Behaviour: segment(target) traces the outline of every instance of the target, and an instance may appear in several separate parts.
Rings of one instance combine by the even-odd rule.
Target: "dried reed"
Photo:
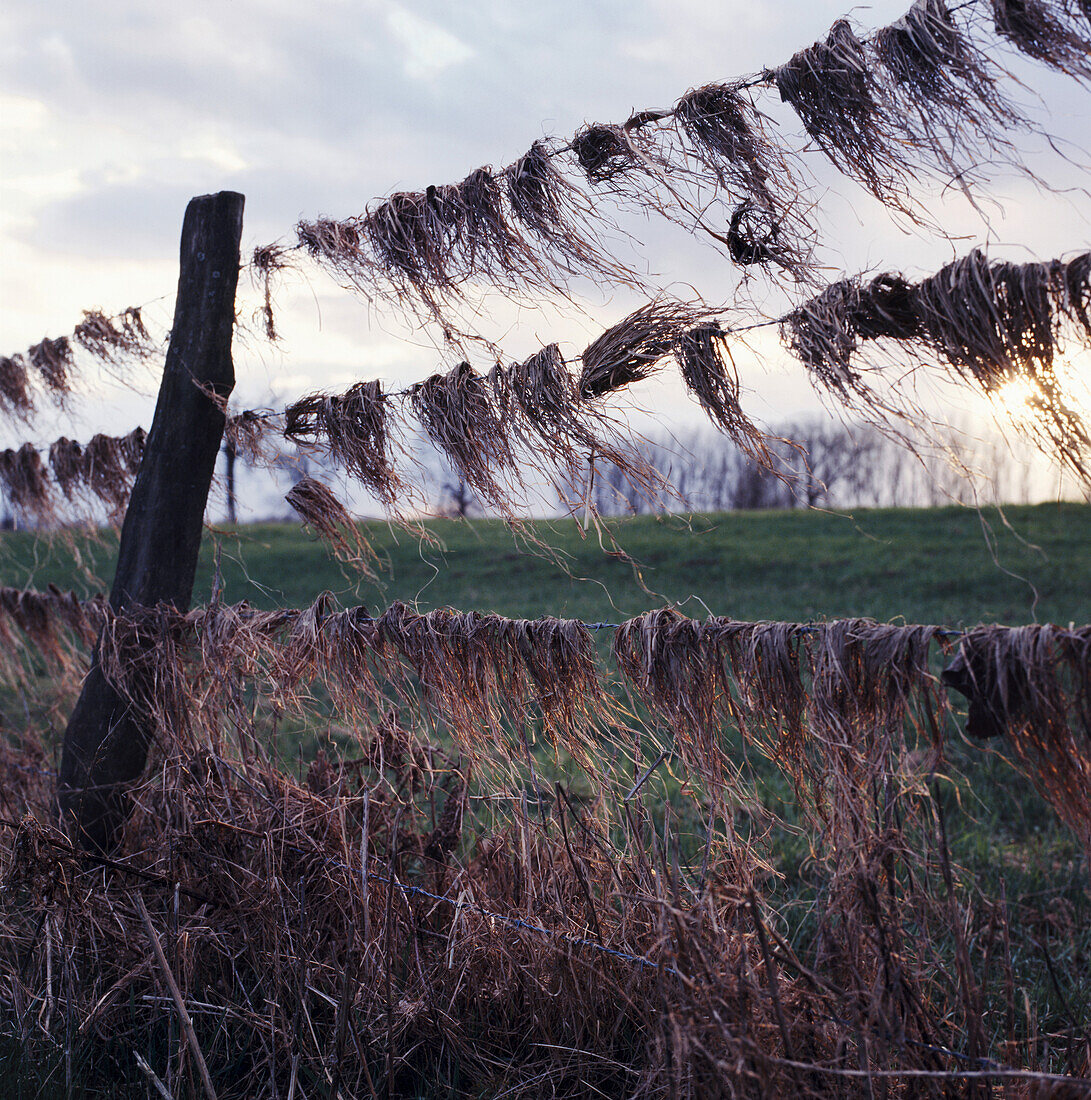
[[[98,310],[84,311],[84,319],[73,331],[74,342],[105,363],[119,365],[130,359],[146,359],[157,350],[144,324],[140,308],[131,307],[116,318],[109,317]]]
[[[269,418],[254,410],[245,410],[227,417],[224,433],[224,447],[231,447],[248,462],[255,465],[269,461],[271,457],[266,443],[269,432]]]
[[[341,395],[317,393],[300,399],[285,410],[284,436],[293,442],[313,446],[323,439],[331,457],[366,485],[386,507],[392,508],[405,489],[393,469],[387,425],[391,415],[389,396],[383,393],[381,381],[359,382]]]
[[[781,153],[766,139],[762,131],[758,112],[740,92],[738,85],[713,84],[691,90],[676,103],[674,111],[675,122],[690,143],[695,154],[724,188],[750,196],[759,207],[769,209],[776,207],[769,184],[775,174],[788,175]]]
[[[599,397],[650,376],[664,358],[672,353],[684,335],[698,325],[707,321],[713,312],[707,307],[690,305],[665,299],[655,299],[635,311],[599,336],[582,353],[582,369],[579,381],[579,396],[585,400]]]
[[[506,428],[498,416],[485,381],[467,362],[462,362],[445,374],[435,374],[409,388],[409,401],[431,441],[445,454],[468,485],[486,501],[498,507],[507,507],[509,495],[497,477],[506,474],[515,475],[515,465]]]
[[[66,437],[61,437],[51,444],[49,452],[49,463],[54,479],[67,499],[71,500],[75,490],[83,486],[86,481],[87,466],[81,444]]]
[[[1085,80],[1091,79],[1091,41],[1086,32],[1087,13],[1064,0],[991,0],[994,27],[997,33],[1025,54],[1064,73]]]
[[[30,443],[25,443],[17,450],[7,449],[0,453],[0,481],[7,494],[12,507],[24,516],[44,520],[51,516],[53,503],[52,488],[45,465],[36,447]]]
[[[82,456],[85,467],[86,483],[93,493],[115,512],[120,511],[127,502],[132,481],[133,464],[131,460],[132,454],[128,445],[128,437],[121,439],[110,437],[98,432],[87,444]],[[135,464],[139,464],[138,453]]]
[[[1085,323],[1090,265],[1080,256],[1066,264],[990,262],[983,252],[976,250],[914,285],[897,275],[883,274],[866,283],[858,277],[837,282],[789,315],[782,325],[783,336],[814,376],[843,403],[856,401],[883,420],[913,416],[896,403],[897,395],[882,398],[854,365],[861,341],[893,340],[898,342],[897,360],[903,364],[907,356],[923,366],[940,359],[957,379],[972,382],[991,395],[1015,378],[1026,382],[1032,391],[1030,432],[1040,436],[1039,442],[1083,477],[1091,439],[1079,413],[1067,405],[1053,366],[1064,318],[1071,320],[1084,339],[1089,331]],[[874,369],[883,351],[867,360]]]
[[[362,288],[386,278],[399,298],[408,303],[422,301],[431,316],[442,320],[442,305],[459,299],[467,282],[482,276],[506,286],[529,285],[539,289],[558,289],[555,282],[527,239],[520,232],[505,203],[505,191],[510,189],[510,179],[501,180],[486,166],[473,172],[457,185],[431,186],[424,191],[396,193],[361,218],[340,222],[299,223],[297,230],[300,241],[314,257],[323,260]]]
[[[767,445],[765,435],[744,413],[740,404],[740,382],[727,342],[727,335],[716,321],[710,321],[689,330],[677,342],[674,352],[678,360],[682,377],[688,389],[697,399],[711,420],[721,429],[746,453],[767,468],[772,469],[776,463]]]
[[[622,284],[634,284],[638,278],[618,260],[604,251],[600,244],[594,224],[614,232],[614,228],[592,205],[584,194],[553,166],[551,153],[544,143],[539,141],[502,173],[511,214],[528,233],[546,261],[568,274],[603,277]]]
[[[27,358],[40,376],[46,387],[56,400],[62,401],[70,391],[70,373],[74,367],[71,342],[67,336],[52,339],[47,337],[38,344],[28,349]]]
[[[272,298],[272,283],[274,275],[292,265],[289,260],[290,250],[284,246],[276,244],[255,247],[251,259],[251,267],[262,284],[263,300],[261,316],[266,338],[274,343],[280,338],[276,329]]]
[[[998,87],[999,71],[985,54],[957,28],[946,0],[917,0],[900,20],[876,32],[871,44],[887,78],[892,98],[908,120],[919,144],[942,152],[962,164],[962,174],[968,171],[979,144],[990,152],[1014,158],[1014,149],[997,132],[997,125],[1007,129],[1028,127],[1029,123]]]
[[[302,522],[312,528],[318,536],[330,545],[338,559],[357,566],[367,575],[373,575],[368,563],[375,555],[364,535],[344,506],[327,486],[311,477],[304,477],[285,495],[285,500],[301,518]]]
[[[967,734],[975,739],[990,739],[1005,735],[1021,764],[1061,816],[1088,843],[1091,837],[1091,630],[1062,631],[1055,627],[1038,625],[1015,628],[981,627],[962,637],[956,657],[943,673],[943,682],[968,698]]]
[[[73,591],[64,592],[51,583],[46,591],[0,587],[0,639],[6,650],[0,665],[0,679],[27,688],[34,675],[33,669],[35,652],[45,658],[51,674],[63,680],[78,684],[85,672],[85,652],[94,642],[105,620],[105,598],[100,596],[81,601]],[[18,641],[12,633],[13,627],[25,636],[25,641]]]
[[[956,371],[977,381],[988,392],[1018,374],[1034,378],[1051,372],[1055,345],[1051,267],[1045,263],[990,263],[984,253],[976,249],[920,283],[916,292],[917,308],[929,342]]]
[[[19,354],[0,357],[0,401],[5,411],[25,419],[33,412],[34,404],[29,385],[26,358]]]
[[[869,65],[865,49],[846,19],[835,21],[826,39],[799,52],[772,73],[781,98],[797,112],[807,132],[837,168],[855,178],[882,201],[909,211],[904,180],[913,178],[913,167],[902,151],[903,138],[895,115],[884,98],[882,89]]]
[[[0,1025],[27,1050],[163,1050],[181,1093],[195,1080],[192,1063],[161,1045],[174,1009],[159,988],[130,898],[138,887],[169,951],[169,964],[215,1084],[226,1095],[286,1095],[306,1075],[348,1095],[415,1093],[441,1079],[457,1092],[566,1095],[873,1095],[961,1095],[981,1086],[1087,1086],[1060,1077],[1062,1037],[1036,1043],[1020,1032],[995,971],[1011,964],[1021,926],[961,868],[954,875],[925,780],[937,762],[940,703],[927,658],[937,631],[851,620],[825,624],[693,622],[666,608],[624,623],[614,638],[619,664],[637,695],[663,723],[683,764],[669,799],[640,787],[655,768],[637,771],[639,729],[613,729],[620,712],[605,697],[590,635],[579,623],[391,607],[375,623],[363,608],[342,611],[325,595],[304,611],[261,612],[218,604],[183,615],[169,606],[108,616],[100,654],[104,670],[156,727],[151,775],[134,786],[124,854],[104,871],[48,826],[54,790],[42,777],[46,741],[28,732],[19,750],[0,739],[0,775],[5,803]],[[1089,631],[985,628],[965,638],[963,654],[1020,760],[1090,843],[1087,744]],[[279,720],[316,721],[310,678],[368,698],[344,736],[360,750],[349,760],[324,751],[297,778],[268,756]],[[0,589],[0,625],[66,633],[87,607],[57,592],[38,600]],[[803,816],[777,823],[774,798],[754,798],[746,751],[756,743],[796,784]],[[538,717],[556,749],[588,755],[579,786],[545,788],[530,748]],[[785,905],[778,846],[784,826],[803,842],[806,921]],[[428,738],[409,713],[411,700],[449,739]],[[1031,915],[1060,935],[1059,910],[1043,906]],[[907,751],[916,728],[926,759],[914,765]],[[321,727],[335,730],[324,698]]]
[[[588,180],[594,184],[610,183],[644,167],[644,160],[626,129],[617,125],[593,124],[585,127],[572,138],[571,149]]]

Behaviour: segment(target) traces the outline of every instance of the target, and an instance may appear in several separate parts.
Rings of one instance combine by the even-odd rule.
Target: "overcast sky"
[[[0,20],[0,349],[6,354],[72,329],[84,308],[119,309],[161,298],[148,312],[164,329],[169,322],[182,214],[189,196],[227,188],[247,195],[244,247],[291,236],[299,217],[350,216],[389,191],[460,180],[474,166],[509,163],[541,135],[570,135],[585,121],[623,121],[634,108],[668,106],[689,88],[774,66],[824,34],[845,8],[828,0],[538,0],[526,4],[503,0],[311,0],[189,0],[183,5],[148,4],[142,0],[91,0],[69,5],[6,0]],[[1046,257],[1088,247],[1091,200],[1083,193],[1047,193],[1008,171],[988,188],[990,225],[973,215],[954,191],[937,188],[928,208],[960,240],[955,244],[898,226],[854,185],[833,173],[815,153],[829,273],[891,267],[922,275],[987,239],[1012,258]],[[425,334],[401,327],[396,312],[380,316],[312,269],[286,280],[276,296],[284,342],[276,349],[250,338],[238,352],[239,395],[245,404],[292,398],[305,389],[379,376],[403,385],[445,364]],[[558,336],[573,350],[632,307],[635,298],[589,296],[585,314],[518,311],[502,299],[488,302],[483,325],[517,357]],[[647,265],[667,285],[691,284],[712,301],[731,298],[739,275],[721,255],[677,228],[637,219],[629,223]],[[155,381],[148,376],[134,393],[101,383],[74,407],[74,421],[39,424],[41,437],[150,423]],[[754,413],[769,424],[816,404],[801,373],[768,339],[764,363],[748,362],[745,381]],[[1056,134],[1079,141],[1091,100],[1080,85],[1004,55],[1027,84],[1021,95]],[[1030,143],[1024,147],[1035,168],[1060,187],[1084,186],[1085,155],[1070,148],[1076,167]],[[883,1],[852,12],[860,28],[875,28],[900,16],[906,0]],[[643,402],[685,417],[692,407],[666,380],[644,393]],[[758,279],[748,290],[754,302],[776,312],[789,298],[775,281]],[[768,92],[760,102],[785,122],[784,141],[800,146],[799,130]],[[255,289],[245,286],[244,318],[258,305]]]

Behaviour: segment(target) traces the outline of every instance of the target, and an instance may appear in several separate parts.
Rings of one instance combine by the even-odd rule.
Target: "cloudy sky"
[[[167,328],[176,275],[178,233],[186,201],[191,195],[231,188],[247,195],[244,247],[286,238],[300,217],[353,215],[389,191],[459,180],[478,164],[507,164],[543,134],[571,135],[584,121],[623,121],[634,108],[667,106],[689,88],[774,66],[824,34],[845,8],[824,0],[538,0],[526,4],[502,0],[311,0],[191,0],[175,6],[128,0],[86,0],[78,6],[7,0],[0,20],[0,350],[10,354],[47,335],[69,332],[85,307],[114,311],[150,301],[149,316]],[[1066,144],[1071,163],[1029,138],[1022,147],[1037,171],[1062,190],[1048,193],[1012,172],[1000,172],[984,194],[988,225],[952,189],[934,188],[928,210],[957,240],[954,244],[892,221],[873,201],[812,154],[829,273],[889,267],[923,274],[983,241],[1012,258],[1048,257],[1088,247],[1091,198],[1082,191],[1086,153]],[[274,349],[255,337],[239,342],[237,391],[244,404],[282,401],[310,388],[377,376],[405,385],[444,364],[430,337],[392,311],[371,309],[312,268],[286,277],[276,293],[283,343]],[[503,299],[486,301],[481,326],[516,357],[558,337],[573,349],[629,310],[635,299],[586,289],[581,314],[567,309],[518,310]],[[635,256],[667,286],[692,286],[715,302],[732,299],[739,275],[721,255],[677,228],[635,217],[625,224],[640,242]],[[1079,142],[1091,100],[1079,85],[1005,54],[1000,58],[1024,83],[1014,91],[1057,135]],[[154,378],[130,389],[92,380],[71,421],[39,424],[42,437],[150,422]],[[754,414],[770,424],[816,404],[802,375],[770,342],[744,377]],[[876,28],[900,16],[906,0],[881,1],[852,11],[861,28]],[[666,380],[643,397],[659,411],[686,418],[692,407]],[[775,312],[792,296],[773,280],[750,284],[745,301]],[[800,147],[799,128],[768,93],[761,102],[783,125],[784,141]],[[243,319],[258,305],[255,288],[244,286]]]

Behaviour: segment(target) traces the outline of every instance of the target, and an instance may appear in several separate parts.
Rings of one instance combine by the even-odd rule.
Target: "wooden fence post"
[[[123,524],[110,605],[116,611],[166,602],[183,611],[189,610],[203,528],[204,511],[224,431],[226,402],[235,384],[231,352],[244,197],[231,191],[193,198],[187,208],[181,236],[180,271],[174,318],[156,410]],[[105,854],[114,849],[128,812],[127,787],[142,775],[154,730],[146,727],[103,675],[97,653],[65,732],[58,796],[59,807],[73,841],[87,850]]]

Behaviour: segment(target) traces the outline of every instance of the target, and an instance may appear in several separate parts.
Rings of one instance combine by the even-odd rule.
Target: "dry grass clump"
[[[30,364],[39,374],[48,392],[60,403],[70,393],[71,383],[70,374],[74,368],[74,361],[71,342],[68,337],[46,338],[28,349],[27,358]]]
[[[82,445],[77,441],[62,436],[52,443],[49,450],[49,464],[54,480],[61,489],[67,499],[71,500],[75,491],[84,484],[86,469]]]
[[[507,506],[509,494],[498,478],[505,476],[517,476],[506,427],[501,421],[493,404],[486,381],[466,362],[462,362],[445,374],[435,374],[411,387],[408,395],[411,406],[432,443],[444,453],[469,486],[488,503],[503,508]]]
[[[991,263],[982,251],[976,249],[920,283],[916,292],[917,308],[931,345],[959,372],[975,380],[988,391],[1021,374],[1037,375],[1051,370],[1055,345],[1051,266],[1043,263],[1016,264],[1001,262]]]
[[[45,519],[51,515],[53,503],[52,487],[47,470],[40,454],[33,444],[25,443],[17,450],[7,449],[0,453],[0,481],[14,510],[25,518]]]
[[[189,737],[159,757],[156,781],[138,789],[125,848],[142,853],[106,869],[85,867],[60,833],[46,825],[47,804],[27,777],[10,791],[28,810],[17,829],[5,832],[4,892],[12,899],[0,961],[8,1004],[42,1004],[43,1011],[19,1016],[26,1041],[90,1044],[105,1056],[91,1064],[92,1076],[109,1063],[113,1084],[138,1079],[134,1048],[156,1076],[199,1091],[198,1050],[219,1097],[290,1095],[293,1081],[322,1082],[341,1095],[412,1095],[446,1081],[461,1094],[576,1095],[703,1093],[732,1078],[778,1092],[808,1080],[804,1072],[781,1062],[783,1047],[847,1064],[854,1052],[837,1056],[835,1028],[801,1010],[828,998],[807,993],[801,979],[766,962],[747,917],[746,896],[729,882],[710,881],[700,890],[643,862],[624,862],[600,841],[596,821],[562,798],[541,821],[522,813],[508,829],[476,837],[468,810],[480,792],[435,746],[423,746],[430,768],[406,767],[404,753],[385,751],[391,726],[374,730],[377,751],[353,767],[321,755],[302,778]],[[178,1046],[155,1042],[175,1011],[164,989],[168,971],[193,1020]],[[777,1012],[790,1014],[782,1040]]]
[[[866,389],[852,363],[860,341],[884,338],[908,342],[922,334],[923,322],[919,314],[916,288],[899,275],[886,272],[865,283],[860,277],[846,279],[832,284],[818,295],[790,313],[781,325],[790,348],[823,384],[846,399],[853,390]]]
[[[504,760],[521,760],[529,752],[531,720],[535,714],[542,716],[541,730],[555,751],[563,750],[588,768],[598,724],[609,719],[612,712],[602,688],[596,664],[594,642],[582,623],[557,619],[515,620],[472,612],[460,613],[445,609],[420,615],[398,602],[386,610],[376,623],[376,645],[399,658],[419,681],[425,704],[439,715],[463,752],[474,760],[481,752],[482,735],[502,751]]]
[[[740,382],[727,342],[727,335],[716,321],[710,321],[687,330],[678,341],[674,352],[679,364],[681,375],[689,392],[695,396],[710,419],[732,439],[743,451],[768,468],[773,467],[774,459],[766,444],[765,434],[745,415],[740,404]]]
[[[261,283],[263,294],[262,321],[267,339],[275,343],[280,338],[276,329],[272,298],[272,284],[274,276],[281,271],[291,266],[290,249],[277,243],[255,247],[251,257],[250,266]]]
[[[457,188],[457,198],[462,208],[459,225],[467,272],[482,273],[496,281],[502,281],[510,273],[533,272],[540,266],[534,254],[511,222],[503,201],[504,191],[501,182],[490,168],[479,168],[470,174]]]
[[[553,461],[571,476],[575,475],[597,442],[591,423],[580,404],[575,380],[568,370],[559,346],[553,343],[521,362],[505,367],[498,364],[488,376],[495,396],[497,411],[502,422],[512,424],[514,430],[532,449]]]
[[[829,158],[841,170],[859,181],[880,200],[907,210],[905,179],[914,177],[912,167],[902,151],[904,137],[871,68],[863,45],[846,19],[835,21],[825,42],[818,42],[794,55],[790,61],[774,70],[772,75],[782,100],[796,110],[807,132]]]
[[[579,380],[579,394],[585,400],[599,397],[650,376],[664,358],[672,353],[685,333],[708,320],[712,311],[706,306],[699,307],[665,299],[655,299],[635,311],[599,336],[582,353],[582,368]]]
[[[0,357],[0,398],[4,411],[26,419],[33,411],[34,405],[29,383],[26,358],[19,354]]]
[[[1058,267],[1056,274],[1061,306],[1066,316],[1081,329],[1084,339],[1091,339],[1091,251],[1077,256]]]
[[[527,153],[505,169],[502,175],[512,216],[532,236],[533,244],[541,251],[544,260],[567,274],[606,278],[622,284],[632,284],[637,277],[619,261],[602,250],[594,224],[614,229],[591,204],[584,193],[553,166],[551,151],[540,141],[532,144]]]
[[[1090,262],[1082,255],[1068,262],[1026,263],[993,262],[977,249],[914,285],[896,274],[883,274],[866,283],[859,277],[837,282],[789,314],[781,325],[785,340],[813,374],[844,403],[855,399],[875,413],[906,417],[895,397],[881,398],[864,379],[856,361],[863,341],[897,341],[897,351],[876,349],[863,364],[875,371],[887,357],[903,367],[907,358],[924,367],[939,359],[957,379],[975,384],[991,395],[1016,378],[1028,384],[1034,396],[1027,404],[1031,432],[1040,435],[1042,444],[1082,475],[1091,441],[1080,414],[1067,404],[1053,365],[1067,319],[1082,340],[1087,340]]]
[[[981,627],[962,637],[956,657],[943,672],[943,682],[968,697],[967,735],[984,740],[1006,736],[1014,755],[1064,820],[1086,843],[1091,840],[1091,629],[1063,630],[1049,625],[1018,627]]]
[[[645,162],[626,129],[622,126],[611,124],[593,124],[585,127],[572,137],[571,149],[588,180],[593,184],[611,183],[622,177],[644,168]]]
[[[338,222],[299,223],[299,240],[315,258],[323,260],[362,289],[386,279],[403,303],[423,302],[429,315],[442,320],[444,305],[461,299],[466,283],[484,277],[502,286],[557,290],[559,286],[523,232],[506,199],[512,189],[511,175],[499,176],[485,166],[472,172],[459,184],[428,187],[425,191],[395,193],[361,218]],[[549,182],[537,197],[523,198],[522,215],[544,217],[545,189],[561,204],[560,191]],[[582,255],[582,246],[572,245],[570,256]],[[549,246],[558,251],[556,239]]]
[[[777,173],[788,174],[780,153],[764,136],[757,110],[740,92],[738,84],[710,84],[690,91],[677,102],[674,109],[675,123],[688,140],[695,154],[721,185],[735,193],[749,194],[757,204],[766,208],[775,206],[769,186],[770,180]]]
[[[83,451],[84,475],[86,483],[92,492],[115,511],[121,510],[127,502],[132,483],[132,476],[139,463],[143,440],[132,439],[130,448],[130,437],[114,438],[98,432],[88,443]]]
[[[394,471],[390,454],[388,423],[391,416],[390,399],[383,391],[380,380],[357,383],[344,393],[337,395],[318,393],[300,399],[285,409],[283,435],[292,442],[312,446],[323,440],[330,456],[366,485],[385,506],[393,507],[405,489]]]
[[[1091,38],[1087,35],[1088,10],[1064,0],[990,0],[995,32],[1027,55],[1066,74],[1082,79],[1091,79]]]
[[[1013,1015],[1015,921],[951,865],[940,808],[925,780],[937,764],[943,705],[927,661],[937,629],[848,620],[820,625],[689,620],[666,608],[624,623],[614,636],[618,663],[636,697],[653,712],[685,768],[672,776],[678,795],[643,787],[645,738],[606,693],[592,638],[582,623],[391,606],[377,618],[321,595],[309,609],[266,612],[217,604],[183,615],[169,606],[109,616],[102,644],[103,669],[155,731],[149,775],[128,791],[133,806],[119,857],[104,864],[80,855],[49,825],[54,789],[40,774],[47,755],[31,731],[17,747],[0,740],[3,813],[0,1035],[30,1054],[90,1050],[88,1065],[115,1089],[138,1077],[133,1051],[180,1095],[197,1090],[202,1059],[222,1100],[295,1094],[414,1095],[441,1087],[465,1095],[824,1096],[966,1095],[985,1087],[1084,1087],[1048,1073],[1063,1035],[1026,1036]],[[1004,717],[1021,763],[1051,773],[1041,783],[1087,829],[1088,630],[974,631],[963,644],[982,691],[1008,677]],[[805,902],[782,906],[775,794],[751,791],[750,747],[755,746],[792,779],[801,811],[789,830],[806,841]],[[327,745],[306,768],[278,767],[275,742],[285,722],[318,723],[352,749],[344,758]],[[585,765],[571,785],[546,783],[532,740],[538,721],[553,745]],[[58,622],[84,608],[56,593],[47,612]],[[171,982],[188,1009],[193,1031],[177,1029]],[[1070,1071],[1084,1058],[1078,1024],[1068,1044]],[[43,608],[24,599],[23,618],[37,630]],[[19,596],[0,590],[1,629]]]
[[[51,675],[61,680],[70,679],[76,683],[84,676],[84,653],[94,642],[104,622],[105,602],[103,596],[81,601],[73,591],[64,592],[53,584],[44,591],[0,586],[0,641],[6,652],[0,663],[0,678],[9,685],[24,686],[33,678],[32,669],[35,655],[44,658]],[[18,639],[16,631],[24,636]]]
[[[960,377],[973,379],[985,393],[995,393],[1006,383],[1017,378],[1029,384],[1035,397],[1027,404],[1035,424],[1059,458],[1083,476],[1091,440],[1080,415],[1067,405],[1053,366],[1059,338],[1059,320],[1069,299],[1058,283],[1056,265],[1044,263],[991,263],[978,249],[920,283],[917,289],[918,309],[930,348],[941,356]]]
[[[86,446],[66,437],[58,438],[49,448],[49,465],[55,482],[67,500],[73,500],[78,490],[87,489],[109,507],[114,517],[122,511],[127,502],[135,475],[139,468],[146,440],[146,433],[138,426],[125,437],[111,437],[98,432]]]
[[[884,71],[890,92],[897,106],[912,123],[911,129],[920,143],[964,165],[959,174],[972,170],[972,162],[981,150],[1014,158],[1014,150],[995,128],[1027,128],[1028,122],[998,87],[999,70],[977,46],[959,31],[945,0],[917,0],[900,20],[876,32],[871,45]]]
[[[729,253],[732,259],[741,266],[778,262],[786,253],[778,244],[780,225],[775,215],[751,202],[744,202],[737,205],[731,215],[726,239]],[[785,259],[784,266],[790,266],[789,260]]]
[[[224,448],[233,448],[236,454],[242,455],[246,461],[252,464],[261,464],[269,461],[272,456],[267,445],[269,417],[254,410],[245,410],[227,416],[224,432]]]
[[[558,346],[552,343],[520,363],[504,366],[499,364],[488,374],[499,418],[508,428],[514,442],[520,443],[531,452],[539,469],[550,472],[562,501],[583,484],[597,460],[608,462],[619,470],[651,502],[671,491],[661,473],[649,462],[624,426],[610,417],[606,410],[580,398],[577,380],[571,375]]]
[[[129,307],[119,317],[113,318],[107,316],[99,310],[84,311],[84,318],[73,331],[73,341],[105,363],[119,365],[130,359],[144,359],[154,355],[156,348],[144,324],[140,307]]]
[[[327,486],[311,477],[303,477],[285,496],[286,501],[300,517],[303,523],[311,527],[319,537],[329,544],[338,559],[355,565],[371,576],[369,561],[374,558],[374,553],[366,539],[344,506]]]
[[[798,199],[788,153],[765,138],[759,113],[742,94],[738,85],[712,84],[690,91],[677,102],[673,111],[675,125],[683,137],[687,153],[713,174],[718,185],[728,191],[735,202],[724,243],[732,260],[741,266],[776,264],[801,279],[807,277],[810,260],[810,242],[815,232],[795,210]]]

